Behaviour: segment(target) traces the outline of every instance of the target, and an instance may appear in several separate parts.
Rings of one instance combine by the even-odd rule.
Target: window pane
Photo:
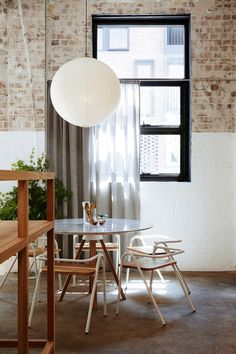
[[[128,28],[119,28],[113,27],[115,28],[109,28],[109,50],[116,50],[120,49],[121,50],[127,50],[128,48]]]
[[[98,46],[98,50],[103,50],[103,45],[104,47],[103,40],[103,30],[100,28],[98,28],[97,37],[98,35],[98,42],[97,40]]]
[[[135,60],[134,63],[135,77],[149,78],[153,77],[154,69],[154,61],[152,60]]]
[[[142,86],[140,89],[140,124],[159,125],[180,125],[180,87],[172,86],[161,86],[163,87],[155,86]]]
[[[168,174],[180,174],[180,135],[140,135],[140,173],[157,174],[163,173]]]
[[[184,43],[184,30],[183,26],[176,26],[170,25],[172,26],[167,26],[167,45],[183,45]]]
[[[109,25],[100,25],[97,30],[103,32],[103,36],[98,35],[97,52],[97,58],[106,63],[115,71],[119,78],[184,78],[184,26],[180,25],[173,26],[163,25],[134,25],[127,26],[117,25],[113,26]]]

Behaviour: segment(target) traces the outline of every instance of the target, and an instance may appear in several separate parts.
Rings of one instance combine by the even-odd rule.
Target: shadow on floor
[[[236,273],[230,272],[193,272],[184,274],[192,293],[192,298],[197,310],[196,314],[192,313],[179,285],[175,280],[173,274],[165,273],[166,284],[156,279],[154,286],[154,292],[167,323],[167,327],[163,327],[152,305],[147,302],[147,298],[143,284],[133,277],[127,291],[127,300],[121,303],[119,316],[115,316],[116,288],[109,283],[107,296],[108,308],[108,316],[103,318],[102,293],[98,295],[98,309],[93,311],[91,325],[89,334],[85,335],[84,332],[88,306],[88,296],[77,292],[80,287],[70,288],[73,293],[67,294],[63,302],[56,304],[56,353],[61,354],[89,353],[104,354],[149,354],[153,353],[164,354],[236,354]],[[7,281],[1,291],[0,296],[1,307],[0,312],[1,319],[0,332],[0,337],[16,337],[16,277],[13,273]],[[45,315],[46,307],[44,285],[42,291],[42,301],[36,304],[30,335],[33,338],[41,338],[45,336]],[[17,352],[14,350],[0,348],[0,353],[4,354]],[[29,353],[39,353],[39,350],[32,349]],[[30,284],[33,290],[33,279]]]

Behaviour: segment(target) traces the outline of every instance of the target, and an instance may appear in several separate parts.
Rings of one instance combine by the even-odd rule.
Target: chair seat
[[[182,239],[176,239],[166,235],[160,234],[146,234],[148,235],[143,235],[142,238],[144,241],[147,240],[152,240],[151,242],[155,241],[156,242],[160,243],[164,242],[171,243],[178,243],[182,242]]]
[[[38,247],[40,248],[30,249],[28,251],[28,257],[32,257],[41,255],[45,253],[46,251],[47,253],[47,248]],[[61,249],[56,249],[55,248],[54,253],[58,253],[60,250]]]
[[[119,247],[117,243],[109,242],[105,242],[105,245],[108,251],[115,251],[119,249]],[[90,247],[89,242],[85,242],[87,243],[84,243],[83,250],[89,250]],[[98,250],[102,250],[102,246],[100,242],[97,242],[96,245],[96,249]],[[76,243],[75,247],[78,248],[80,247],[80,243]]]
[[[64,262],[62,263],[55,263],[55,273],[64,274],[74,274],[79,275],[90,276],[94,274],[96,270],[96,264],[95,266],[86,264],[82,264],[78,265],[78,263]],[[47,270],[47,266],[45,266],[41,268],[42,272],[46,272]]]
[[[40,248],[36,248],[33,250],[34,249],[29,249],[28,252],[28,256],[31,257],[38,256],[43,254],[48,250],[45,248],[38,247]]]
[[[133,251],[137,250],[139,252],[144,254],[148,254],[152,255],[153,253],[153,246],[136,246],[134,247],[127,247],[127,250]],[[154,253],[157,254],[165,254],[165,253],[163,250],[162,252]]]
[[[159,269],[176,264],[176,261],[171,259],[172,260],[163,260],[150,258],[145,257],[145,259],[142,257],[138,257],[136,256],[137,261],[140,266],[141,270],[145,271],[156,270],[154,269]],[[123,266],[124,268],[128,268],[137,269],[137,266],[134,260],[132,259],[129,261],[124,260]]]
[[[102,270],[103,297],[104,311],[104,316],[108,315],[107,314],[106,297],[106,283],[105,266],[104,257],[103,253],[99,252],[98,254],[92,257],[85,259],[81,260],[77,259],[63,259],[58,257],[54,261],[54,269],[56,274],[64,275],[68,276],[65,282],[66,287],[61,287],[61,292],[58,301],[62,301],[67,288],[67,284],[69,284],[71,275],[75,275],[89,277],[93,277],[93,281],[90,285],[91,289],[91,295],[89,304],[89,308],[87,318],[85,333],[89,332],[90,323],[92,312],[93,305],[95,300],[96,290],[98,283],[98,279],[99,271]],[[29,316],[28,325],[30,328],[32,319],[35,304],[40,282],[40,278],[43,272],[47,272],[48,270],[47,264],[42,267],[38,273],[37,279],[32,300],[32,303]],[[46,257],[42,256],[38,259],[45,262],[49,262]]]

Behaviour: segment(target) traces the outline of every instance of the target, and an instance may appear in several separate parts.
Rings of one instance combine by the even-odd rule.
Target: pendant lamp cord
[[[88,40],[88,25],[87,21],[88,13],[88,0],[85,0],[85,57],[88,57],[88,42],[87,44]]]

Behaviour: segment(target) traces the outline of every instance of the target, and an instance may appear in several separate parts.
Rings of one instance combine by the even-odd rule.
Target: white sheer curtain
[[[140,215],[140,202],[139,169],[139,88],[137,84],[133,83],[121,84],[121,100],[117,111],[108,119],[98,126],[89,129],[85,134],[88,134],[88,139],[83,139],[88,143],[84,147],[84,156],[88,156],[84,163],[84,199],[96,202],[97,212],[102,213],[106,213],[109,217],[120,218],[138,219]],[[124,242],[123,249],[127,242]],[[125,236],[124,240],[128,240]]]

